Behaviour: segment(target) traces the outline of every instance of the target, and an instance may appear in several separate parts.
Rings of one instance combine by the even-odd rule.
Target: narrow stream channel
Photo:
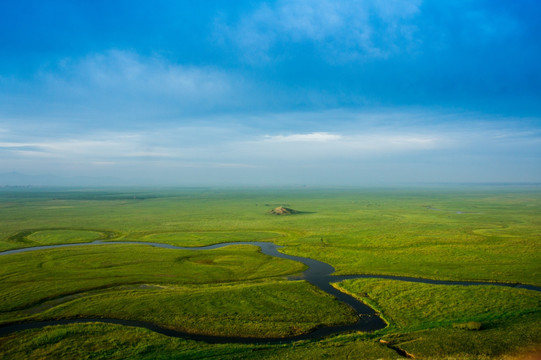
[[[316,339],[334,334],[352,331],[358,331],[369,332],[384,328],[386,324],[373,309],[353,297],[334,288],[331,283],[350,279],[367,278],[379,278],[422,283],[448,285],[495,285],[525,288],[530,290],[541,291],[541,287],[530,285],[488,282],[445,281],[408,277],[381,275],[332,275],[335,270],[332,266],[326,263],[312,259],[284,254],[278,251],[279,246],[270,242],[231,242],[199,247],[182,247],[166,244],[148,242],[120,241],[104,242],[100,240],[88,243],[66,244],[31,247],[0,252],[0,256],[32,251],[77,246],[121,244],[131,244],[146,245],[163,248],[181,250],[210,250],[232,245],[249,245],[258,246],[265,255],[301,262],[308,267],[299,277],[289,278],[293,281],[301,279],[308,282],[353,308],[358,318],[357,322],[352,324],[319,328],[309,333],[285,338],[269,338],[227,337],[191,334],[161,327],[152,323],[140,321],[103,318],[86,318],[40,321],[30,321],[0,325],[0,336],[5,336],[14,332],[28,329],[41,328],[46,326],[97,322],[145,328],[164,335],[214,343],[242,343],[246,344],[285,343],[301,340]]]

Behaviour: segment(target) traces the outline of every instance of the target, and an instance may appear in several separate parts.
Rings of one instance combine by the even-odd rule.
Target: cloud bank
[[[3,112],[13,116],[24,116],[29,118],[36,114],[55,114],[57,119],[61,117],[71,117],[70,121],[77,120],[82,121],[90,119],[100,123],[100,116],[106,118],[106,122],[124,122],[133,117],[138,121],[164,118],[186,114],[208,113],[218,109],[234,109],[247,91],[241,76],[211,67],[183,65],[173,63],[159,56],[144,57],[130,51],[111,50],[104,53],[91,54],[81,58],[65,58],[42,68],[28,80],[0,78],[0,91],[5,99],[1,103]],[[31,99],[32,107],[24,106]]]
[[[537,162],[541,155],[541,131],[521,131],[503,122],[474,121],[471,116],[455,114],[463,120],[441,124],[430,124],[433,114],[428,114],[414,126],[411,121],[400,123],[400,118],[411,118],[411,113],[394,114],[388,124],[347,121],[330,125],[334,130],[291,133],[279,131],[269,133],[257,128],[237,127],[220,123],[220,117],[213,124],[169,127],[157,126],[131,131],[97,131],[84,134],[52,137],[48,134],[32,133],[21,133],[15,128],[0,133],[0,167],[27,173],[43,172],[69,174],[73,176],[122,176],[130,178],[129,184],[198,184],[215,185],[223,182],[230,184],[257,183],[269,185],[276,174],[287,174],[287,181],[296,184],[345,185],[369,185],[385,183],[476,181],[494,182],[515,181],[533,181],[541,174]],[[348,119],[357,119],[371,116],[356,113],[347,115]],[[285,121],[296,118],[298,114],[281,114]],[[440,114],[448,117],[452,114]]]

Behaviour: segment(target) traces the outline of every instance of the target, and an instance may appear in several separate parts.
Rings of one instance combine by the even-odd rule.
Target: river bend
[[[488,282],[462,281],[448,281],[386,275],[332,275],[335,270],[331,265],[314,259],[284,254],[278,251],[279,246],[270,242],[231,242],[199,247],[181,247],[167,244],[147,242],[123,241],[97,241],[85,243],[50,245],[17,249],[0,252],[0,256],[32,251],[77,246],[124,244],[131,244],[146,245],[163,248],[181,250],[210,250],[232,245],[253,245],[259,247],[262,253],[271,256],[300,262],[306,265],[307,269],[299,276],[290,278],[290,280],[305,280],[351,307],[357,315],[357,322],[352,324],[326,327],[319,328],[309,333],[285,338],[264,338],[232,337],[191,334],[166,328],[147,322],[131,320],[100,318],[84,318],[42,321],[30,321],[0,325],[0,336],[5,336],[14,332],[27,329],[40,328],[52,325],[98,322],[145,328],[164,335],[214,343],[282,343],[319,338],[334,334],[352,331],[358,331],[369,332],[384,328],[386,324],[373,309],[353,297],[334,288],[331,283],[350,279],[367,278],[379,278],[422,283],[446,285],[495,285],[525,288],[530,290],[541,291],[541,287],[530,285]]]

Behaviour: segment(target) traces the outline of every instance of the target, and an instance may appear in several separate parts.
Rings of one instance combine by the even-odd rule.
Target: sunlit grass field
[[[284,246],[281,251],[326,262],[335,267],[337,274],[390,274],[454,280],[480,280],[541,285],[541,190],[534,188],[455,187],[443,189],[203,189],[0,189],[0,250],[52,244],[88,242],[99,240],[158,242],[184,246],[196,246],[235,241],[271,241]],[[191,333],[233,336],[268,337],[296,335],[322,325],[354,322],[350,309],[306,282],[289,282],[284,277],[303,271],[303,264],[262,255],[254,246],[234,246],[208,251],[182,251],[127,244],[123,245],[93,245],[0,256],[0,322],[81,317],[109,317],[142,320]],[[418,284],[387,280],[362,279],[335,284],[374,307],[390,325],[385,329],[369,334],[345,334],[321,340],[279,345],[214,345],[166,337],[143,329],[101,324],[75,324],[26,331],[0,338],[0,357],[11,358],[198,358],[212,356],[220,358],[379,358],[392,359],[400,357],[397,347],[420,358],[508,358],[535,351],[541,342],[541,295],[531,290],[485,286],[466,287]],[[287,216],[270,215],[270,210],[281,205],[303,212]],[[468,330],[468,323],[481,324],[481,330]]]
[[[102,245],[54,249],[16,254],[0,257],[2,265],[0,269],[0,287],[1,311],[24,308],[41,302],[45,299],[52,299],[80,292],[128,284],[201,284],[239,282],[245,280],[265,279],[301,272],[305,266],[297,262],[275,258],[259,253],[256,247],[243,245],[235,246],[203,252],[164,249],[141,245],[127,245]]]
[[[472,286],[423,284],[381,279],[360,279],[346,281],[338,284],[338,288],[342,288],[380,311],[382,315],[391,326],[389,327],[410,331],[442,327],[452,327],[461,328],[469,322],[475,322],[481,324],[480,329],[491,327],[493,322],[526,316],[539,312],[541,308],[541,292],[498,286]]]

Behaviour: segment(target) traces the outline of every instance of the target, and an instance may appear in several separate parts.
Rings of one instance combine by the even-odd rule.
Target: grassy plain
[[[202,284],[235,282],[284,276],[302,271],[305,266],[297,262],[275,258],[259,253],[255,246],[241,245],[206,251],[173,250],[141,245],[127,245],[100,245],[54,249],[9,255],[0,257],[0,311],[8,311],[26,308],[47,300],[82,292],[129,284]]]
[[[142,189],[0,190],[0,250],[56,243],[86,242],[98,239],[161,242],[186,246],[197,246],[229,241],[271,241],[283,245],[286,253],[314,258],[332,264],[340,275],[364,273],[406,275],[439,279],[504,281],[541,285],[541,190],[534,188],[475,188],[377,190],[265,189],[240,190],[208,189],[156,190]],[[0,256],[0,322],[29,318],[55,318],[92,315],[143,319],[193,332],[221,334],[284,335],[303,332],[319,324],[348,322],[349,311],[304,282],[285,282],[281,277],[302,270],[302,264],[266,257],[247,245],[204,252],[169,250],[128,244],[58,249]],[[9,358],[25,357],[102,358],[199,358],[212,355],[222,358],[318,358],[326,356],[338,358],[397,358],[393,343],[420,358],[502,358],[534,350],[541,342],[541,308],[538,292],[510,288],[437,286],[382,280],[354,280],[338,285],[379,309],[391,325],[375,334],[348,334],[325,340],[278,346],[210,345],[178,339],[171,340],[145,330],[101,324],[60,326],[28,331],[0,339],[0,355]],[[305,213],[288,216],[273,216],[268,212],[280,204]],[[483,330],[469,331],[455,326],[473,321],[482,322]],[[170,311],[175,311],[176,319],[166,319]],[[390,345],[377,341],[381,338],[390,340]]]
[[[41,191],[0,191],[0,214],[3,221],[0,230],[0,250],[35,245],[31,236],[17,236],[29,231],[58,230],[105,232],[110,238],[146,241],[166,241],[177,244],[200,245],[232,240],[232,233],[238,232],[240,240],[264,238],[288,246],[284,251],[291,254],[311,257],[332,264],[339,274],[369,273],[406,275],[445,279],[484,280],[519,282],[541,285],[541,256],[538,250],[541,233],[541,191],[529,189],[470,189],[453,188],[445,190],[320,190],[312,189],[276,190],[268,189],[238,190],[202,189],[160,191],[78,190],[53,192]],[[285,205],[308,213],[282,217],[268,214],[277,205]]]
[[[338,284],[337,287],[343,289],[381,312],[383,316],[392,328],[411,331],[443,327],[451,327],[469,322],[480,322],[484,328],[492,327],[492,322],[512,318],[517,318],[541,312],[541,292],[497,286],[472,286],[423,284],[381,279],[359,279],[357,280],[348,280]],[[541,340],[541,332],[538,339]]]
[[[43,230],[34,232],[28,235],[26,239],[35,244],[43,245],[67,243],[75,243],[88,242],[104,238],[107,236],[103,233],[95,231],[77,230]]]
[[[304,341],[295,344],[273,345],[210,344],[163,336],[143,329],[101,324],[79,324],[60,327],[48,327],[44,329],[24,331],[17,335],[0,339],[0,354],[10,359],[41,359],[45,358],[58,359],[166,359],[204,359],[208,358],[225,359],[321,359],[325,358],[334,359],[397,359],[397,353],[372,339],[357,339],[350,336],[344,336],[313,342]]]
[[[55,307],[39,314],[39,318],[46,319],[68,317],[105,317],[145,321],[184,332],[208,335],[254,337],[282,337],[302,334],[320,326],[336,325],[356,322],[355,314],[348,308],[339,303],[331,296],[304,282],[273,281],[240,284],[184,286],[161,286],[144,289],[115,289],[85,296]]]
[[[521,360],[537,360],[541,351],[538,334],[540,330],[541,316],[537,315],[499,322],[494,327],[480,331],[470,331],[444,327],[405,333],[396,332],[370,335],[354,334],[341,335],[317,341],[303,341],[292,344],[273,345],[211,344],[175,338],[171,338],[143,329],[116,325],[98,324],[80,324],[48,327],[37,330],[27,330],[0,339],[0,356],[7,359],[203,359],[208,358],[231,359],[383,359],[393,360],[404,358],[395,351],[389,345],[405,350],[419,359],[477,360],[482,359]],[[389,341],[388,345],[379,340]]]

